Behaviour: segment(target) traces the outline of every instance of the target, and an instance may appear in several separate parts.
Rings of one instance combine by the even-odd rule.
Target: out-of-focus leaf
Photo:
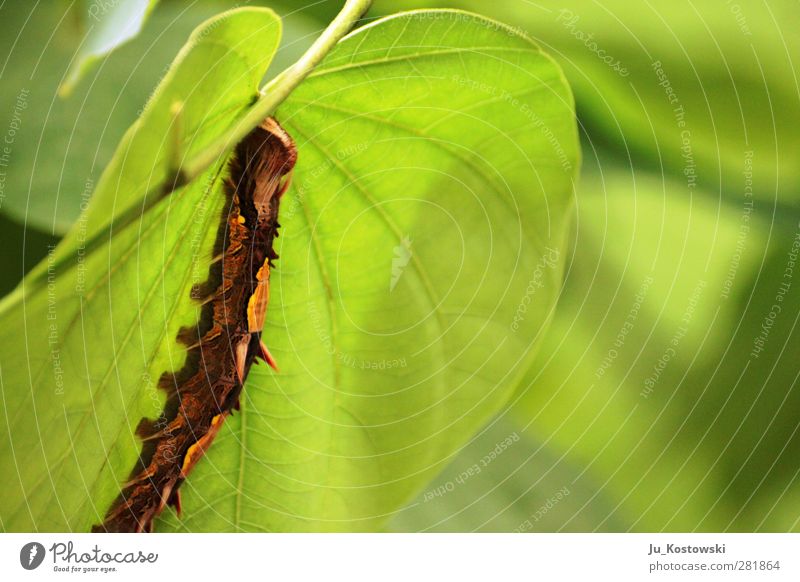
[[[78,17],[84,26],[85,33],[77,53],[73,60],[66,78],[58,90],[64,98],[70,95],[79,81],[105,56],[134,37],[139,33],[158,0],[117,0],[109,2],[102,2],[95,0],[88,2],[83,0],[71,9],[79,11]]]
[[[797,206],[800,199],[800,164],[796,163],[800,142],[800,84],[797,73],[800,56],[800,11],[795,0],[761,0],[750,3],[681,1],[637,4],[634,10],[626,0],[563,0],[486,2],[475,0],[376,0],[375,10],[394,11],[397,7],[450,6],[475,9],[519,27],[552,53],[564,69],[576,95],[579,116],[592,135],[613,146],[623,159],[631,155],[655,169],[681,178],[685,188],[712,194],[721,191],[736,199],[740,193],[742,172],[749,171],[746,152],[753,152],[752,171],[758,210],[768,216],[774,203]]]
[[[390,530],[405,532],[523,532],[586,531],[611,514],[614,506],[604,495],[595,493],[599,485],[584,477],[581,467],[573,465],[553,448],[529,425],[525,427],[505,416],[494,420],[463,448],[448,467],[390,522]],[[628,526],[615,515],[609,521],[609,529],[624,530]]]
[[[793,225],[773,227],[768,244],[748,246],[749,253],[760,262],[758,268],[741,272],[742,280],[732,298],[734,316],[730,318],[732,331],[710,356],[698,361],[688,372],[686,386],[702,387],[702,394],[695,395],[681,387],[676,405],[677,418],[686,418],[679,435],[686,446],[697,446],[709,460],[705,473],[713,478],[718,487],[715,501],[697,516],[697,528],[739,531],[800,531],[800,512],[797,477],[800,472],[800,391],[797,355],[800,351],[800,262],[800,213],[793,215]],[[691,435],[704,435],[699,441]]]
[[[739,209],[718,209],[702,195],[692,200],[681,196],[680,187],[647,174],[630,175],[611,165],[611,171],[588,170],[582,180],[575,251],[557,314],[513,412],[520,424],[503,421],[462,451],[449,468],[393,521],[398,530],[659,531],[797,531],[800,503],[795,479],[800,469],[797,409],[800,405],[795,354],[800,348],[797,327],[800,293],[792,288],[800,247],[799,224],[774,228],[767,244],[768,227],[749,210],[750,197],[741,196]],[[512,431],[524,437],[486,467],[480,461]],[[564,485],[576,495],[551,499]],[[692,294],[701,290],[692,312]],[[477,462],[479,473],[469,474]]]
[[[589,172],[582,181],[574,259],[570,265],[559,311],[526,382],[526,390],[514,413],[524,422],[530,422],[571,464],[585,468],[582,478],[598,485],[596,494],[612,501],[613,512],[593,522],[590,529],[615,530],[614,519],[634,530],[796,530],[799,524],[783,514],[798,515],[793,483],[799,467],[797,368],[792,356],[798,349],[797,315],[800,310],[800,288],[780,289],[799,243],[797,228],[775,228],[767,245],[767,229],[748,204],[753,200],[743,192],[736,208],[712,203],[707,195],[686,196],[682,184],[643,174],[613,170]],[[771,329],[764,353],[752,355],[764,324]],[[567,529],[588,515],[595,519],[590,503],[563,526]],[[772,324],[768,319],[775,303],[780,304],[781,314]]]

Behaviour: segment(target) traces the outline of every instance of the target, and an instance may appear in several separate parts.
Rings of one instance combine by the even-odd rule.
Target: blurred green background
[[[389,527],[398,531],[800,531],[800,417],[799,366],[800,251],[800,85],[796,64],[800,54],[800,13],[796,0],[632,3],[615,0],[582,1],[377,0],[367,19],[405,9],[455,6],[496,18],[534,37],[561,65],[575,90],[585,162],[575,201],[574,229],[559,309],[539,355],[512,405],[463,448],[448,467]],[[207,17],[238,4],[267,4],[286,18],[284,41],[271,74],[294,61],[340,8],[340,2],[178,2],[134,3],[142,16],[152,8],[140,34],[107,56],[101,52],[66,99],[57,90],[96,39],[87,42],[86,3],[70,1],[1,7],[0,130],[12,141],[0,169],[0,234],[3,244],[2,294],[10,291],[78,216],[84,196],[191,30]]]

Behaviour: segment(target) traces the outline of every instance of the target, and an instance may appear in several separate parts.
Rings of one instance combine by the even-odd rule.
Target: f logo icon
[[[30,542],[23,546],[20,552],[20,562],[23,568],[27,570],[33,570],[40,566],[44,559],[45,555],[45,549],[43,545],[37,542]]]

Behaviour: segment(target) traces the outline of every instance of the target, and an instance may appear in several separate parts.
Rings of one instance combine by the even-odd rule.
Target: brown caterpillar
[[[152,531],[153,521],[169,503],[180,513],[179,486],[212,442],[227,415],[237,408],[243,384],[256,357],[260,357],[277,370],[275,363],[261,337],[269,295],[269,274],[276,256],[272,244],[278,233],[278,210],[281,197],[288,188],[298,153],[293,140],[273,118],[268,118],[237,146],[230,165],[230,176],[225,183],[226,205],[216,243],[217,260],[212,262],[207,282],[192,289],[193,299],[205,297],[198,326],[181,329],[177,340],[187,346],[187,359],[181,371],[163,374],[158,384],[170,394],[160,421],[142,420],[136,432],[145,440],[140,461],[101,524],[94,527],[92,531],[123,532]]]

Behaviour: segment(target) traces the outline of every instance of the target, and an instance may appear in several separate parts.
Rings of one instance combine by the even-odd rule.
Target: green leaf
[[[796,531],[799,499],[793,489],[800,466],[800,444],[796,412],[800,406],[795,355],[800,348],[797,330],[800,291],[790,282],[800,243],[798,224],[764,223],[748,204],[753,200],[743,193],[737,208],[710,202],[707,193],[686,198],[679,183],[641,172],[632,173],[604,159],[598,168],[588,163],[581,181],[574,251],[559,307],[540,352],[509,415],[504,414],[464,449],[446,471],[392,521],[393,529],[434,531],[517,530],[528,519],[531,531]],[[488,466],[481,464],[504,437],[515,432],[522,438]],[[571,494],[547,508],[547,501],[566,486]],[[705,283],[691,313],[692,297],[700,282]],[[756,341],[766,337],[764,350],[753,356]]]
[[[259,82],[277,49],[282,23],[271,10],[263,8],[233,10],[211,19],[196,29],[144,109],[140,118],[129,128],[97,184],[91,203],[53,254],[53,262],[64,261],[85,246],[93,250],[100,236],[112,236],[115,221],[125,224],[158,201],[165,191],[178,185],[183,164],[227,136],[238,127],[259,97]],[[42,280],[45,262],[31,272],[32,279]],[[264,43],[256,48],[247,43]],[[213,161],[219,164],[222,158],[216,157]],[[253,15],[252,23],[246,20]]]
[[[508,398],[526,367],[558,292],[561,263],[545,249],[561,249],[578,151],[570,95],[557,67],[526,40],[489,21],[457,12],[422,12],[383,20],[345,39],[278,111],[279,118],[299,143],[300,156],[293,187],[281,211],[282,230],[265,338],[282,368],[278,376],[262,368],[252,370],[239,413],[229,420],[203,463],[183,486],[184,516],[163,519],[158,530],[224,531],[375,530],[412,497]],[[510,327],[526,297],[533,300],[516,333]],[[543,284],[532,295],[526,290],[532,278]]]
[[[615,511],[595,520],[591,502],[565,528],[591,520],[587,529],[661,530],[796,531],[799,500],[795,483],[800,466],[796,379],[798,288],[794,284],[769,335],[768,352],[754,359],[750,353],[776,300],[796,237],[800,175],[796,158],[800,113],[796,69],[800,51],[797,4],[790,0],[762,3],[649,3],[634,10],[628,2],[478,2],[474,0],[400,1],[409,8],[435,3],[477,7],[528,32],[560,61],[575,91],[579,118],[593,149],[604,152],[603,171],[585,176],[578,198],[580,231],[559,312],[528,378],[525,402],[517,409],[523,421],[533,421],[556,455],[585,468],[584,479],[597,486],[597,498],[611,497]],[[677,354],[662,373],[651,400],[638,395],[679,328],[694,287],[703,278],[708,289]],[[645,279],[654,276],[635,327],[615,358],[615,343]],[[682,128],[666,92],[669,84],[686,113]],[[688,130],[697,181],[682,150],[684,130]],[[749,224],[745,223],[744,192],[751,191],[754,204]],[[635,163],[636,175],[618,171],[621,160]],[[376,1],[376,10],[395,10],[398,2]],[[599,378],[595,375],[609,357],[614,365]],[[659,61],[667,83],[652,64]]]
[[[73,9],[81,11],[79,15],[86,30],[79,49],[72,62],[68,75],[59,88],[60,96],[65,97],[70,95],[81,78],[97,65],[102,58],[137,35],[159,0],[118,0],[113,2],[79,2],[80,7]]]
[[[159,6],[149,19],[148,24],[137,37],[114,51],[92,70],[69,99],[58,99],[57,89],[68,70],[78,43],[69,9],[60,5],[30,5],[25,11],[19,3],[0,6],[0,49],[8,58],[3,69],[3,82],[0,86],[0,104],[9,116],[2,121],[14,127],[7,166],[2,167],[4,180],[0,184],[0,211],[27,227],[62,236],[76,220],[92,195],[103,168],[108,164],[125,132],[141,113],[149,97],[193,29],[235,1],[231,0],[199,0],[188,5],[169,2]],[[289,46],[275,55],[279,71],[295,61],[295,51]],[[317,30],[297,19],[292,23],[294,36],[307,36]]]
[[[8,436],[0,448],[0,465],[13,476],[0,505],[0,515],[5,530],[84,531],[101,519],[133,467],[142,446],[133,433],[141,417],[158,415],[164,396],[154,387],[161,372],[179,366],[185,354],[174,343],[179,328],[197,321],[196,307],[188,300],[192,277],[200,273],[196,257],[209,260],[223,199],[211,185],[223,159],[189,187],[177,192],[127,228],[108,231],[108,222],[124,208],[138,208],[149,182],[167,174],[171,147],[177,142],[185,152],[201,147],[202,142],[218,138],[257,96],[259,83],[279,43],[280,20],[268,9],[247,8],[232,11],[210,20],[195,31],[138,120],[126,134],[96,188],[89,208],[65,239],[0,307],[2,323],[0,365],[4,431]],[[182,103],[181,132],[175,133],[174,103]],[[103,233],[105,245],[90,248],[87,243],[98,233]]]
[[[563,243],[571,201],[578,146],[571,95],[558,67],[531,43],[494,22],[460,12],[422,12],[382,20],[347,37],[279,109],[277,116],[299,144],[300,155],[294,182],[281,210],[282,227],[265,337],[283,370],[277,375],[259,366],[250,373],[240,413],[229,419],[213,447],[183,487],[184,518],[166,515],[157,529],[234,530],[376,529],[417,492],[511,395],[554,306],[561,279]],[[221,214],[221,159],[189,186],[175,192],[103,246],[82,256],[81,243],[93,232],[105,237],[109,216],[140,204],[152,174],[167,175],[172,103],[182,102],[186,157],[203,152],[203,144],[216,143],[246,112],[253,85],[278,28],[269,13],[249,10],[230,13],[198,33],[123,143],[100,183],[89,213],[57,251],[2,308],[0,371],[9,439],[0,450],[2,464],[14,478],[0,504],[4,529],[84,530],[99,521],[133,466],[141,446],[133,431],[141,418],[158,416],[164,399],[154,386],[161,372],[181,367],[185,352],[174,341],[179,327],[197,320],[197,305],[188,298],[192,284],[204,278]],[[219,59],[225,59],[225,74],[208,79]]]

